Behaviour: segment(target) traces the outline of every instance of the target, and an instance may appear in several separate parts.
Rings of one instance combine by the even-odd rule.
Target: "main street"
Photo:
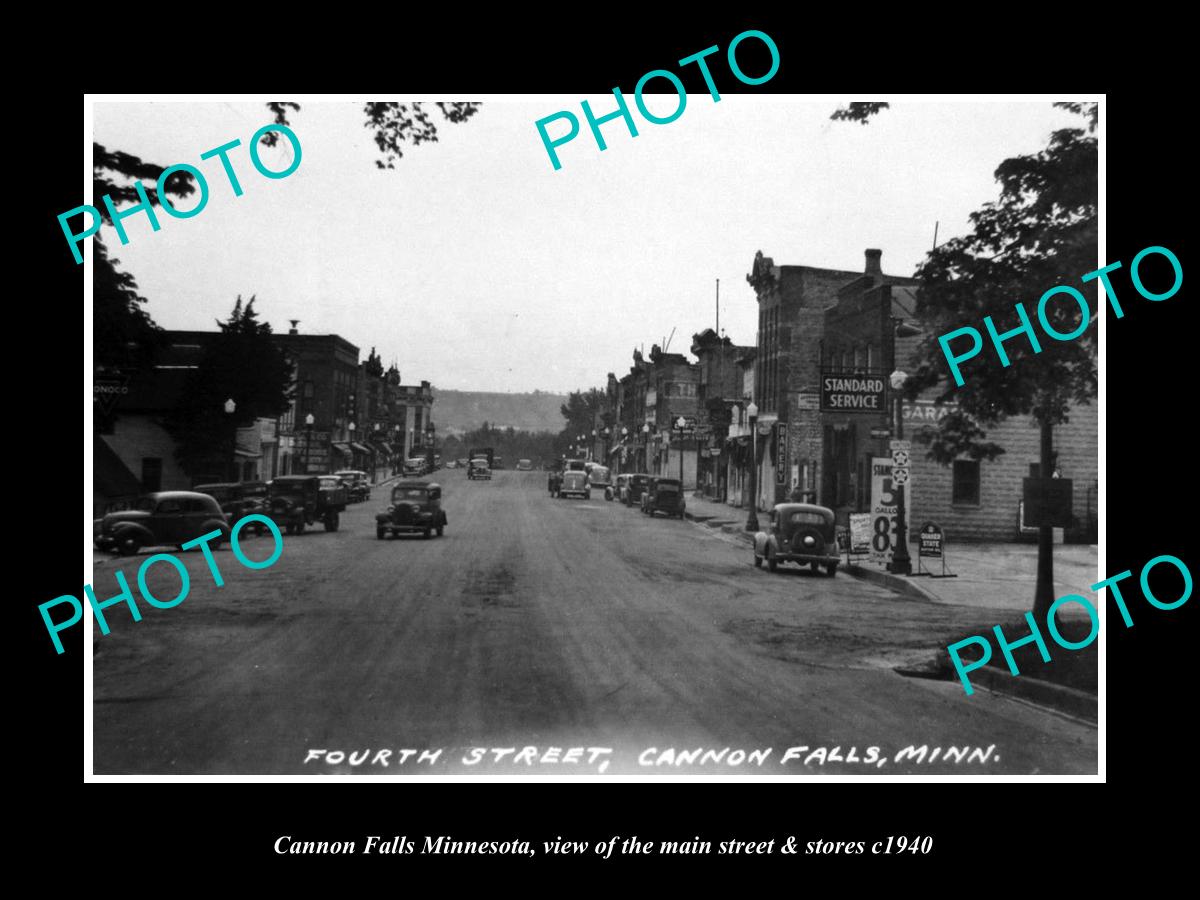
[[[927,653],[963,627],[962,611],[903,598],[839,572],[834,579],[787,567],[774,574],[753,568],[747,545],[689,522],[650,518],[593,494],[591,501],[551,499],[543,473],[496,472],[493,481],[469,482],[461,469],[437,472],[448,520],[445,537],[376,540],[372,515],[388,502],[386,486],[343,513],[340,531],[285,536],[282,557],[272,568],[256,572],[240,566],[226,546],[215,555],[226,585],[216,588],[199,553],[184,553],[193,591],[180,606],[164,611],[142,604],[143,620],[134,624],[120,607],[109,608],[110,636],[94,631],[94,757],[96,774],[595,774],[603,761],[605,774],[750,776],[772,774],[1079,774],[1096,772],[1096,728],[982,690],[969,698],[957,683],[901,677],[891,666]],[[908,746],[993,749],[983,762],[895,759]],[[120,567],[134,583],[135,560],[98,558],[92,582],[100,599],[117,593],[113,572]],[[148,580],[151,591],[172,598],[179,585],[169,566],[156,566]],[[672,765],[680,751],[728,749],[719,762]],[[768,750],[765,762],[730,765],[734,752]],[[246,540],[247,555],[261,559],[269,553],[269,537]],[[610,748],[608,755],[581,753],[564,763],[568,748]],[[973,609],[979,625],[1000,620],[992,610]],[[469,748],[513,748],[512,754],[486,754]],[[787,749],[806,747],[781,764]]]

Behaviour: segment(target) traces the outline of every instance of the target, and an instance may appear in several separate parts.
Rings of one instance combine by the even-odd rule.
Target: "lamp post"
[[[626,461],[625,457],[627,450],[627,444],[628,430],[624,425],[621,429],[621,441],[622,450],[621,457],[619,461],[619,470],[624,468]]]
[[[686,425],[686,419],[681,415],[676,421],[676,427],[680,430],[678,451],[679,457],[679,468],[680,490],[683,491],[683,483],[684,475],[683,470],[684,462],[682,430]]]
[[[758,532],[759,524],[757,517],[757,479],[756,475],[757,463],[757,424],[758,408],[752,399],[746,410],[752,434],[752,455],[750,467],[750,508],[745,527],[747,531]]]
[[[896,523],[897,538],[892,560],[887,569],[893,573],[907,576],[912,574],[912,566],[907,541],[906,504],[906,485],[894,485],[897,506]],[[893,403],[897,440],[903,440],[902,390],[909,376],[897,366],[889,378],[890,385],[893,390]],[[895,341],[897,337],[911,337],[921,334],[920,329],[905,323],[902,318],[892,316],[892,361],[896,364]]]
[[[237,476],[236,465],[236,420],[232,417],[236,411],[236,403],[231,397],[224,402],[224,411],[229,418],[230,428],[230,446],[229,461],[227,470],[233,473],[230,480],[235,482],[239,480]]]
[[[648,459],[648,446],[650,426],[648,422],[645,422],[642,427],[643,439],[643,470],[647,475],[649,470]]]
[[[306,441],[305,456],[305,474],[310,474],[310,458],[311,436],[315,419],[312,413],[308,413],[305,418]]]

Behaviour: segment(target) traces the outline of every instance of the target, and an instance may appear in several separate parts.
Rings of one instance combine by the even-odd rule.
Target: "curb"
[[[843,564],[840,569],[857,578],[889,589],[896,593],[914,600],[933,603],[939,602],[937,598],[909,578],[853,564]]]
[[[1098,697],[1076,689],[1022,675],[1017,677],[988,665],[971,672],[972,684],[986,688],[998,694],[1012,696],[1084,719],[1096,724],[1098,713]]]
[[[753,537],[750,533],[745,531],[742,525],[712,516],[704,515],[698,516],[685,508],[684,518],[697,524],[712,530],[718,530],[741,538],[748,544],[753,544]]]

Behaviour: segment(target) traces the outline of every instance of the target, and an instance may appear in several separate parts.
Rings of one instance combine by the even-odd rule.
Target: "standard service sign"
[[[886,380],[881,376],[841,373],[843,374],[823,374],[821,382],[821,411],[877,413],[882,413],[886,410],[885,401]]]

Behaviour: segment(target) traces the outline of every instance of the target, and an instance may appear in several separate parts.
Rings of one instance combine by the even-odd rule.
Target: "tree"
[[[955,401],[958,409],[916,437],[929,443],[928,457],[945,465],[964,454],[975,459],[995,459],[1004,449],[986,440],[988,428],[1012,416],[1031,415],[1041,430],[1041,473],[1045,478],[1054,471],[1053,428],[1068,421],[1071,406],[1091,403],[1097,392],[1097,320],[1101,312],[1094,282],[1084,286],[1080,277],[1095,269],[1097,254],[1098,157],[1096,104],[1055,104],[1083,117],[1085,126],[1056,130],[1041,153],[1004,160],[995,172],[1001,196],[971,215],[972,231],[935,248],[916,271],[920,282],[917,312],[928,333],[920,347],[918,368],[904,389],[909,396],[940,385],[937,402]],[[983,317],[991,315],[999,334],[1020,325],[1013,305],[1020,300],[1028,310],[1048,290],[1058,285],[1075,287],[1089,299],[1091,325],[1076,339],[1064,342],[1043,340],[1040,354],[1023,335],[1004,342],[1010,366],[981,354],[961,367],[965,383],[958,388],[936,337],[965,324],[980,328]],[[1039,529],[1039,561],[1033,614],[1043,619],[1053,600],[1052,527]],[[1077,305],[1061,298],[1046,305],[1047,322],[1058,333],[1073,333],[1081,321]]]
[[[194,477],[226,472],[232,462],[235,430],[261,417],[272,418],[286,411],[290,403],[292,368],[282,349],[273,338],[270,323],[259,322],[253,295],[243,306],[240,294],[228,320],[217,322],[219,333],[205,346],[199,365],[189,378],[182,399],[168,417],[165,426],[177,443],[176,456],[184,470]],[[232,414],[226,412],[227,400],[234,400],[235,410]]]
[[[601,416],[604,405],[605,393],[597,388],[592,388],[586,391],[574,391],[568,395],[567,403],[560,405],[560,411],[566,422],[562,433],[568,443],[574,442],[580,434],[590,435],[591,430],[597,427],[597,419]]]

